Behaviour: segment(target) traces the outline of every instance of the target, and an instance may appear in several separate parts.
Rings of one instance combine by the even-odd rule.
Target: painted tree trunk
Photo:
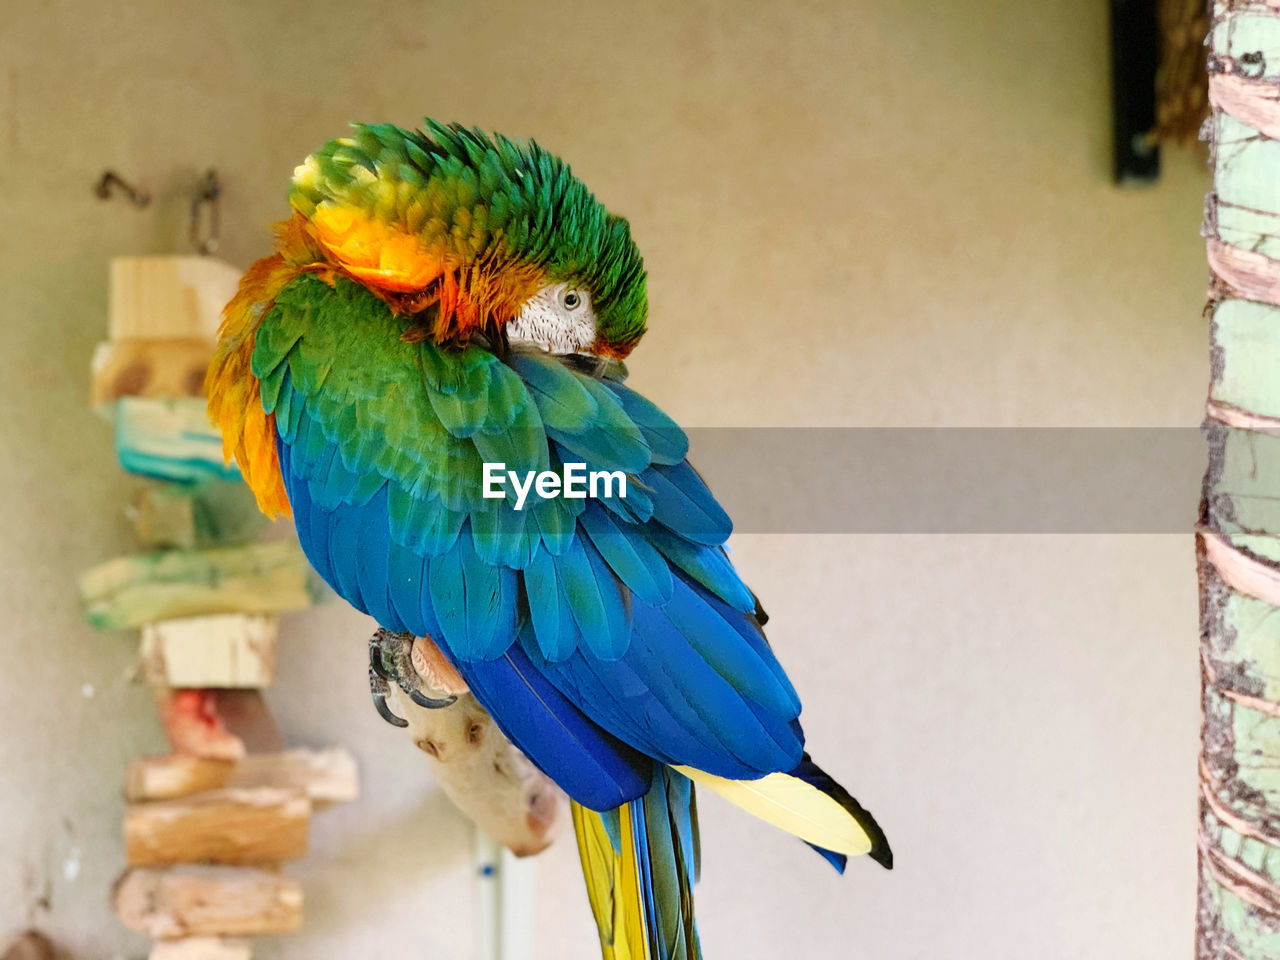
[[[1198,960],[1273,960],[1280,955],[1280,543],[1280,343],[1280,0],[1221,0],[1214,4],[1209,56],[1213,189],[1207,200],[1205,233],[1212,276],[1208,313],[1211,319],[1211,378],[1206,425],[1210,463],[1203,486],[1197,550],[1200,584],[1203,729],[1200,765]]]

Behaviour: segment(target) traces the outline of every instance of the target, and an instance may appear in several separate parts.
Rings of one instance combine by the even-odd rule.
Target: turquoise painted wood
[[[239,480],[238,468],[224,463],[221,435],[208,420],[205,399],[193,397],[169,398],[124,397],[117,402],[115,413],[115,445],[120,465],[129,472],[159,479],[180,482],[195,482],[207,479]]]

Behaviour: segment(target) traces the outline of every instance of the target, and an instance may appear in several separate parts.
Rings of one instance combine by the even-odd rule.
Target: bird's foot
[[[424,708],[437,709],[451,706],[458,698],[453,695],[442,698],[434,698],[424,694],[424,684],[412,661],[414,638],[410,633],[394,633],[380,627],[369,640],[369,675],[371,691],[375,707],[384,720],[397,727],[407,727],[409,722],[394,713],[386,702],[390,683],[394,682],[416,704]]]

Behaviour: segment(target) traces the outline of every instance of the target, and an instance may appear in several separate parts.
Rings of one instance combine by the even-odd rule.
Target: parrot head
[[[479,334],[492,342],[528,343],[558,354],[583,353],[613,359],[625,358],[644,332],[647,306],[644,266],[626,220],[609,213],[562,160],[535,145],[427,120],[425,133],[387,125],[355,125],[353,136],[328,142],[295,169],[289,199],[295,215],[279,227],[277,249],[296,268],[349,277],[365,286],[407,319],[406,338],[463,344]]]
[[[428,120],[423,131],[410,131],[391,125],[355,125],[352,137],[329,141],[295,169],[289,197],[294,214],[276,226],[275,253],[251,265],[224,311],[216,351],[206,379],[210,416],[223,432],[225,456],[235,460],[265,513],[274,517],[290,511],[278,464],[274,415],[266,412],[252,362],[258,329],[278,294],[307,273],[337,288],[340,280],[360,284],[403,320],[402,341],[463,346],[481,338],[492,351],[523,343],[557,354],[589,354],[603,361],[624,359],[644,334],[647,306],[644,264],[625,220],[608,212],[560,159],[535,145]]]

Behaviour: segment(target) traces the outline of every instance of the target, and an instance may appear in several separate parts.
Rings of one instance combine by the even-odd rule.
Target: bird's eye
[[[561,300],[562,305],[565,309],[571,311],[575,309],[581,304],[582,300],[581,296],[576,291],[568,290],[563,293]]]

